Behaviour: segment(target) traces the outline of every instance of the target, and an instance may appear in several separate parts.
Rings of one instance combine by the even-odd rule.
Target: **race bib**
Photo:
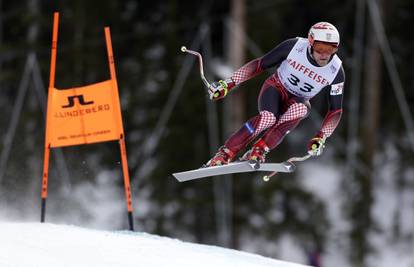
[[[309,99],[319,93],[322,88],[331,84],[340,70],[342,62],[336,54],[329,63],[322,67],[316,66],[310,63],[307,57],[308,40],[300,37],[299,39],[286,58],[279,67],[277,71],[279,78],[287,90],[294,95]],[[331,91],[331,94],[335,93],[340,94],[342,90],[339,85],[335,87],[335,91]]]

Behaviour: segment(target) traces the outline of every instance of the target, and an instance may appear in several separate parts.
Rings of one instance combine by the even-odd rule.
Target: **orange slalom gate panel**
[[[48,107],[47,140],[51,147],[58,147],[94,143],[115,140],[119,140],[123,133],[122,120],[118,95],[116,88],[116,81],[112,80],[105,81],[86,86],[68,89],[62,89],[50,88],[51,92],[51,100]]]

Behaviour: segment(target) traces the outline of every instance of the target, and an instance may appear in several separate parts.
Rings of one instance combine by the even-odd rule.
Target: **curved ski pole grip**
[[[210,84],[205,77],[204,74],[203,62],[202,55],[198,52],[188,49],[184,46],[182,46],[181,49],[182,52],[191,54],[197,56],[199,60],[200,75],[202,80],[204,84],[207,88],[207,89],[211,91],[210,86],[211,88]]]
[[[294,166],[293,162],[300,162],[304,161],[308,159],[313,156],[311,154],[307,154],[307,155],[300,157],[293,157],[287,160],[286,162],[289,163]],[[266,182],[268,182],[270,179],[272,177],[278,173],[279,172],[273,172],[268,175],[263,176],[263,180]]]

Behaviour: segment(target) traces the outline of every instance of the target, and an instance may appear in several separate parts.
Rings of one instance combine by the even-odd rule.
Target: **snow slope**
[[[260,267],[305,267],[302,265],[279,261],[249,253],[212,246],[189,243],[174,239],[136,232],[122,231],[117,232],[111,231],[91,230],[74,226],[34,223],[0,223],[0,267],[34,267],[38,266],[47,267],[75,267],[91,267],[95,266],[104,267],[108,266],[171,267],[175,266],[184,267]]]

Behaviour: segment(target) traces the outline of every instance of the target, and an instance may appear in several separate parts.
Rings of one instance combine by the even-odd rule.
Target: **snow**
[[[61,225],[46,223],[33,223],[1,222],[0,227],[0,234],[2,242],[0,244],[0,267],[32,267],[36,266],[49,267],[66,267],[121,266],[126,267],[130,266],[167,267],[177,266],[182,267],[213,267],[298,267],[304,266],[299,264],[284,262],[249,253],[217,247],[185,242],[175,239],[137,232],[125,231],[114,231],[92,230],[75,226]]]

